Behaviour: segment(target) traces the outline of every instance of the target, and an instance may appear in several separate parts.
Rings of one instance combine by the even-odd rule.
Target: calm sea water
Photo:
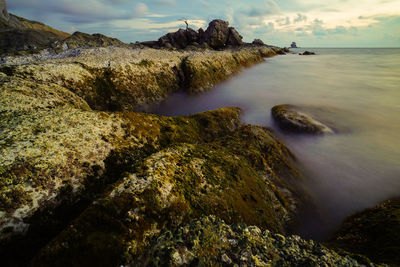
[[[168,101],[153,109],[152,112],[164,115],[186,115],[227,106],[238,106],[244,110],[243,122],[257,124],[271,127],[297,156],[306,176],[304,184],[314,199],[315,207],[303,214],[299,234],[306,238],[325,239],[336,229],[347,215],[374,205],[393,196],[400,196],[400,49],[310,49],[306,50],[317,52],[317,56],[300,56],[296,54],[290,54],[267,59],[264,63],[248,69],[232,79],[217,86],[212,90],[204,94],[193,96],[178,93],[170,97]],[[307,107],[309,112],[321,120],[334,124],[341,133],[321,137],[293,135],[282,132],[275,125],[270,114],[270,109],[277,104],[291,104]],[[297,54],[305,49],[294,49]]]

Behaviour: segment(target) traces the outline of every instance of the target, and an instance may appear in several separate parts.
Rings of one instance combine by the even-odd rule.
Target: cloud
[[[294,18],[293,22],[296,23],[301,22],[305,21],[303,22],[307,21],[307,16],[303,15],[299,13],[298,12],[297,17]]]
[[[247,16],[252,17],[262,17],[267,16],[272,14],[276,14],[280,12],[279,6],[273,1],[271,0],[264,0],[260,5],[254,6],[244,12]]]
[[[153,3],[159,5],[176,6],[177,2],[176,4],[176,0],[152,0],[154,1],[150,1]]]

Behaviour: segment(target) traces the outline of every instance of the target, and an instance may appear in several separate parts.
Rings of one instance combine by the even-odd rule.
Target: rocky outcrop
[[[341,256],[316,242],[304,240],[297,236],[284,236],[272,233],[268,230],[262,231],[259,227],[242,224],[236,224],[230,225],[212,215],[193,221],[189,224],[173,229],[164,229],[160,235],[153,239],[144,256],[132,262],[132,266],[142,266],[146,265],[155,266],[165,265],[172,266],[189,266],[193,265],[204,266],[318,266],[366,266],[347,256]]]
[[[218,214],[230,222],[243,221],[283,233],[294,219],[302,195],[286,179],[294,183],[299,175],[294,165],[291,153],[267,129],[256,126],[240,126],[239,109],[224,109],[188,117],[169,118],[130,112],[114,113],[109,111],[131,111],[141,103],[162,99],[176,89],[206,85],[193,82],[202,77],[196,70],[207,66],[203,71],[214,72],[208,76],[215,83],[230,76],[244,66],[263,60],[262,53],[275,53],[274,49],[245,49],[232,51],[195,53],[147,49],[108,48],[98,48],[67,50],[59,54],[45,54],[23,57],[6,57],[0,68],[0,148],[0,222],[2,259],[14,263],[17,259],[25,263],[56,234],[63,231],[36,259],[39,265],[56,256],[61,262],[66,254],[76,253],[95,239],[99,245],[86,253],[87,259],[104,261],[106,257],[115,262],[129,261],[129,257],[136,257],[147,244],[150,238],[165,226],[170,226],[204,214]],[[77,246],[65,250],[65,240],[71,237],[67,224],[72,221],[80,235],[73,235],[76,240],[66,242]],[[100,221],[109,228],[98,235]],[[117,219],[123,228],[113,228]],[[16,257],[15,251],[24,251],[23,256]],[[108,240],[107,244],[100,242],[101,236]],[[120,238],[110,238],[117,231]],[[121,209],[119,215],[114,213],[114,208]],[[140,206],[146,210],[134,210]]]
[[[273,107],[271,111],[272,116],[281,128],[288,131],[300,133],[317,134],[317,135],[329,133],[333,133],[334,132],[331,128],[310,116],[302,111],[301,108],[291,105],[279,105]]]
[[[124,46],[125,44],[119,40],[115,38],[108,37],[104,35],[100,34],[92,34],[92,35],[80,32],[75,32],[70,36],[63,40],[60,44],[56,44],[58,48],[59,47],[63,49],[83,48],[86,47],[97,47],[118,46]]]
[[[217,19],[219,20],[214,20],[210,22],[208,27],[206,31],[205,32],[205,40],[211,47],[216,48],[221,48],[225,46],[227,42],[229,33],[229,22],[221,20]]]
[[[292,42],[291,44],[291,48],[298,48],[296,42]]]
[[[120,47],[110,47],[106,48],[99,48],[72,50],[67,50],[60,54],[54,55],[44,54],[42,62],[40,56],[16,57],[9,57],[4,59],[5,70],[12,72],[14,76],[24,78],[17,81],[24,83],[29,81],[48,86],[55,84],[67,89],[84,99],[93,110],[130,111],[144,108],[148,104],[163,100],[171,93],[178,90],[183,90],[190,93],[207,90],[217,83],[230,77],[246,66],[252,65],[263,61],[265,56],[277,55],[273,48],[247,48],[238,50],[218,52],[213,51],[197,52],[179,52],[149,49],[131,49]],[[4,86],[15,85],[15,83],[8,83]],[[36,62],[34,64],[25,65],[30,62]]]
[[[194,45],[199,46],[199,43],[201,43],[201,38],[198,32],[190,28],[186,29],[187,30],[180,29],[176,32],[172,33],[169,33],[163,36],[159,39],[157,44],[161,47],[170,48],[174,48],[183,49],[190,45]]]
[[[190,49],[194,50],[211,48],[216,49],[222,49],[228,47],[238,47],[244,44],[242,40],[243,37],[233,27],[229,27],[229,22],[221,20],[214,20],[210,22],[206,31],[200,28],[197,32],[191,28],[179,29],[177,32],[169,33],[159,38],[158,42],[143,42],[140,44],[154,48],[183,49]]]
[[[400,198],[395,198],[383,202],[376,206],[357,213],[353,214],[346,218],[332,240],[326,244],[337,250],[344,255],[350,255],[363,259],[367,257],[375,262],[388,264],[390,266],[399,266],[400,264]]]
[[[52,43],[61,41],[70,35],[70,34],[54,29],[40,22],[32,21],[7,13],[8,15],[0,19],[0,55],[30,54],[39,52],[41,50],[50,47]]]
[[[163,229],[170,228],[200,216],[214,214],[229,222],[239,222],[244,221],[275,232],[285,232],[294,215],[299,202],[296,192],[283,178],[290,173],[294,179],[297,175],[286,148],[276,141],[268,130],[255,126],[241,126],[235,129],[239,121],[235,110],[222,110],[217,113],[210,112],[192,117],[174,119],[163,126],[152,122],[154,133],[158,132],[157,128],[161,128],[159,137],[165,147],[150,155],[139,160],[135,155],[123,156],[137,161],[106,194],[91,205],[67,228],[43,249],[34,261],[34,265],[46,265],[50,263],[60,265],[80,264],[103,264],[111,266],[128,263],[141,255],[146,249],[150,240]],[[135,122],[137,115],[132,114],[131,130],[139,129]],[[162,122],[163,118],[153,118]],[[80,253],[85,248],[85,254]]]
[[[69,58],[19,66],[3,66],[0,70],[1,98],[0,164],[1,254],[3,262],[27,261],[53,237],[58,235],[35,259],[36,265],[57,264],[117,264],[138,257],[153,236],[165,227],[170,227],[205,214],[217,214],[228,222],[245,222],[278,232],[285,232],[295,216],[302,194],[287,181],[295,183],[299,174],[293,163],[293,157],[286,147],[266,128],[240,124],[239,109],[223,109],[187,117],[170,118],[132,112],[116,113],[94,111],[78,93],[85,88],[85,78],[96,79],[94,66],[109,68],[110,63],[99,57],[98,50],[88,50],[85,58]],[[124,50],[127,54],[110,54],[111,66],[116,62],[126,63],[125,67],[115,66],[121,73],[133,67],[131,50]],[[148,54],[166,61],[151,63],[136,59],[140,70],[152,71],[151,64],[159,64],[156,68],[171,62],[170,58],[156,55],[166,51],[152,50]],[[88,57],[93,52],[97,57]]]

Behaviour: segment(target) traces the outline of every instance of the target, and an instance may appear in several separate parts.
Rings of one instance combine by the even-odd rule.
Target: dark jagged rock
[[[265,45],[263,41],[260,39],[256,39],[251,43],[254,45],[261,45],[259,46]]]
[[[172,33],[169,33],[159,38],[158,43],[159,46],[169,48],[174,47],[179,49],[183,49],[187,47],[189,45],[194,45],[192,44],[200,42],[199,33],[194,30],[190,28],[186,29],[187,30],[180,29],[176,32]]]
[[[299,55],[315,55],[315,53],[314,52],[306,51],[303,53],[299,53]]]
[[[296,42],[292,42],[291,44],[291,48],[298,48]]]
[[[338,250],[340,253],[347,254],[354,257],[361,257],[357,254],[363,255],[375,262],[388,264],[391,266],[400,266],[400,198],[396,198],[382,202],[376,206],[354,214],[346,218],[332,240],[326,244]]]
[[[271,111],[273,117],[278,124],[282,129],[287,130],[293,132],[314,134],[318,134],[333,133],[333,130],[327,126],[317,120],[316,120],[309,115],[301,111],[298,107],[291,105],[279,105],[273,107]]]
[[[233,46],[237,47],[243,44],[243,40],[242,42],[243,37],[237,32],[235,28],[231,27],[229,27],[228,39],[227,40],[226,45]]]
[[[216,49],[221,48],[222,48],[226,45],[229,35],[229,22],[218,19],[210,22],[208,27],[206,31],[205,32],[205,40],[211,47]]]

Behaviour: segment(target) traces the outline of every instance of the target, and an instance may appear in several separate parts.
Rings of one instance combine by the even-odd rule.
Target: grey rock
[[[302,133],[306,133],[319,135],[334,132],[331,128],[317,120],[313,118],[309,115],[301,111],[298,107],[291,105],[279,105],[273,107],[271,111],[273,117],[280,127],[285,130],[293,132]]]
[[[243,40],[242,42],[243,37],[237,32],[235,28],[231,27],[229,27],[229,31],[228,38],[226,45],[237,46],[239,46],[243,44]]]

